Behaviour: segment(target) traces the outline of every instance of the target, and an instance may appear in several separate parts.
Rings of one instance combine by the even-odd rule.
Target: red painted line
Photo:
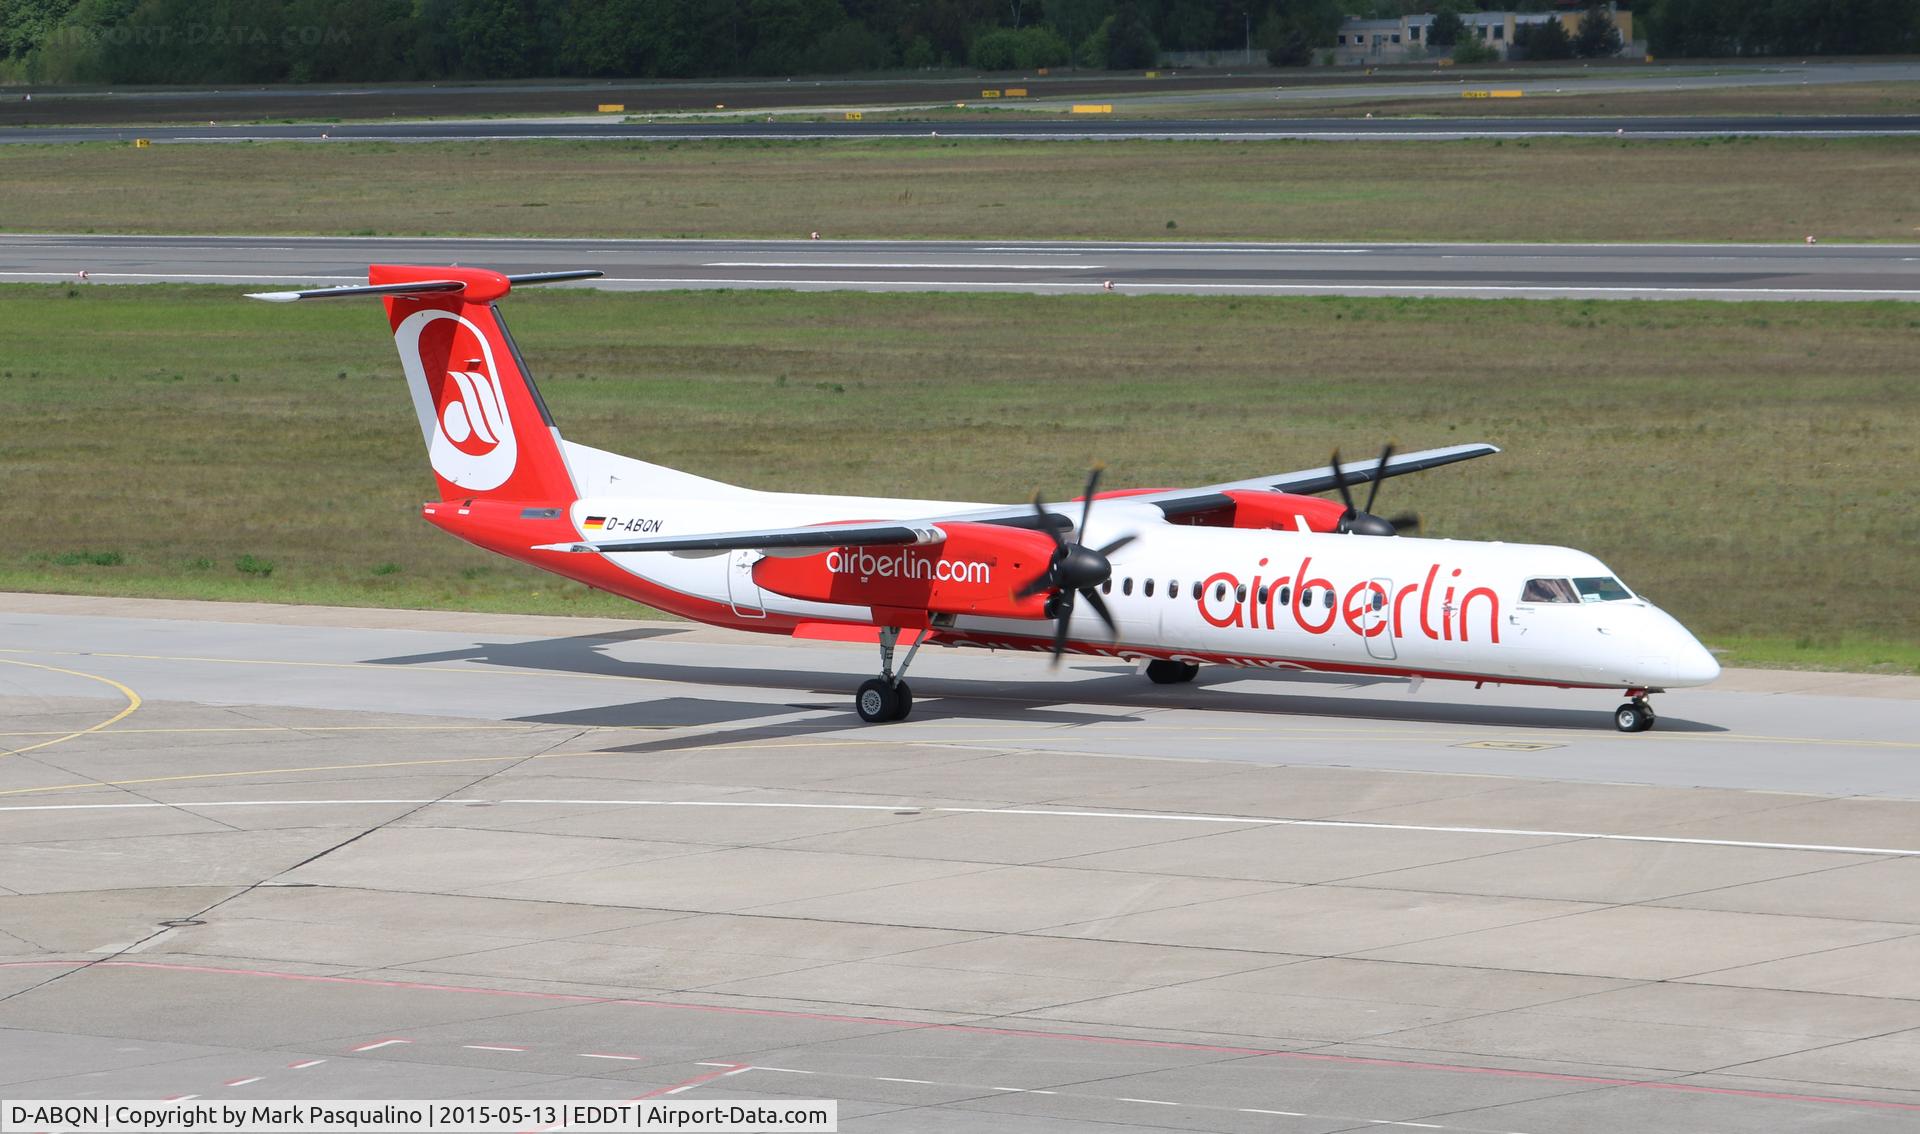
[[[1100,1044],[1128,1048],[1263,1057],[1281,1060],[1490,1076],[1539,1081],[1633,1088],[1920,1113],[1920,1104],[1598,1076],[1208,1044],[904,1020],[878,1017],[695,1004],[373,979],[140,961],[48,961],[0,962],[0,968],[122,968],[273,979],[295,982],[477,995],[569,1003],[616,1005],[703,1013],[869,1025],[1026,1039]],[[360,1051],[411,1040],[388,1040],[354,1049]]]
[[[261,1076],[255,1076],[227,1081],[224,1085],[228,1087],[235,1087],[249,1084],[261,1081]]]
[[[326,1059],[312,1059],[289,1065],[289,1069],[306,1069],[326,1062]]]

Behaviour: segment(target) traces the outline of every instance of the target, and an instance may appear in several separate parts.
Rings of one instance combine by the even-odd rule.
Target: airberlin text
[[[897,553],[876,553],[860,548],[843,548],[827,553],[826,565],[829,572],[871,578],[915,580],[985,584],[991,582],[992,566],[988,562],[977,560],[955,560],[902,551]]]
[[[1285,621],[1310,634],[1326,634],[1341,624],[1356,636],[1404,638],[1418,634],[1435,641],[1476,641],[1475,628],[1484,626],[1484,640],[1499,644],[1499,599],[1490,587],[1465,587],[1459,567],[1443,572],[1442,565],[1430,565],[1423,580],[1394,588],[1387,580],[1360,580],[1342,589],[1329,578],[1314,574],[1310,555],[1301,560],[1295,572],[1269,577],[1257,568],[1248,581],[1233,572],[1221,571],[1208,577],[1195,595],[1201,617],[1212,626],[1278,630]],[[1267,568],[1269,560],[1261,559],[1258,568]]]

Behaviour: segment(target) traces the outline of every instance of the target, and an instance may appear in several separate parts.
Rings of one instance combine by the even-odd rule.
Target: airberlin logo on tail
[[[490,344],[481,329],[453,312],[427,308],[408,317],[396,328],[395,339],[434,470],[445,479],[464,489],[485,490],[501,486],[513,475],[517,460],[517,442]]]

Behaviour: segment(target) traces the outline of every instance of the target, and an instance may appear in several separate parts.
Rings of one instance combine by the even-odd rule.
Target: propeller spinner
[[[1112,577],[1112,565],[1108,557],[1135,540],[1135,534],[1124,535],[1098,548],[1066,540],[1059,532],[1041,495],[1036,492],[1032,504],[1043,528],[1057,545],[1046,569],[1016,592],[1019,598],[1050,592],[1045,611],[1056,621],[1052,650],[1053,664],[1058,665],[1066,647],[1076,596],[1085,600],[1111,634],[1118,629],[1098,589]],[[1083,497],[1082,517],[1075,531],[1077,537],[1085,532],[1102,471],[1098,465],[1090,471]]]
[[[1384,446],[1373,476],[1364,508],[1357,507],[1348,486],[1349,482],[1341,466],[1338,449],[1334,451],[1330,462],[1335,479],[1335,485],[1346,508],[1338,523],[1338,531],[1348,534],[1387,536],[1397,535],[1402,531],[1417,531],[1422,522],[1416,513],[1405,513],[1389,518],[1375,515],[1372,511],[1382,479],[1379,474],[1393,454],[1394,445],[1390,442]]]

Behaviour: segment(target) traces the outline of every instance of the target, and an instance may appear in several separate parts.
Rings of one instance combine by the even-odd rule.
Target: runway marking
[[[0,658],[0,663],[31,668],[83,678],[111,686],[126,698],[127,704],[120,711],[109,718],[87,728],[68,733],[40,743],[0,752],[0,757],[15,756],[59,744],[106,728],[126,718],[139,709],[143,703],[140,696],[128,686],[110,678],[71,669],[8,658]]]
[[[919,1079],[896,1077],[880,1076],[876,1076],[875,1079],[880,1081],[920,1085],[935,1085],[931,1081]]]
[[[1164,1106],[1179,1106],[1183,1104],[1172,1101],[1124,1097],[1117,1097],[1114,1101],[1142,1104]]]
[[[297,1070],[310,1068],[327,1062],[327,1060],[321,1058],[317,1058],[295,1063],[290,1065],[288,1069],[293,1069]]]
[[[458,725],[393,725],[325,726],[281,725],[252,726],[142,727],[114,729],[111,736],[162,734],[302,732],[433,731],[531,731],[541,729],[560,730],[571,726],[513,723],[508,724]],[[0,730],[0,736],[27,737],[60,735],[57,730],[27,731]],[[599,729],[625,726],[594,726]]]
[[[1114,280],[1115,290],[1134,289],[1179,292],[1207,291],[1402,296],[1485,293],[1546,296],[1590,295],[1715,297],[1722,296],[1795,298],[1817,296],[1872,298],[1904,298],[1920,296],[1920,289],[1757,288],[1732,285],[1687,287],[1660,285],[1636,286],[1595,285],[1405,284],[1353,282],[1289,283]],[[656,277],[603,277],[596,286],[621,284],[726,287],[757,286],[775,288],[800,286],[830,289],[1023,289],[1030,285],[1024,281],[892,280],[660,276]],[[1030,286],[1058,289],[1105,290],[1104,281],[1038,281]]]
[[[529,1049],[522,1047],[499,1045],[488,1045],[468,1044],[461,1046],[465,1049],[494,1052],[515,1053],[523,1053]]]
[[[676,1095],[691,1090],[708,1082],[742,1073],[751,1069],[749,1065],[727,1064],[721,1066],[725,1068],[698,1075],[666,1088],[661,1088],[635,1097],[635,1101],[659,1097]]]
[[[609,1005],[706,1014],[849,1024],[1056,1042],[1074,1042],[1141,1050],[1161,1050],[1272,1058],[1276,1060],[1481,1075],[1522,1080],[1596,1085],[1734,1097],[1803,1102],[1920,1113],[1920,1104],[1709,1086],[1695,1084],[1432,1062],[1089,1034],[748,1007],[645,1000],[356,977],[144,961],[43,961],[0,962],[0,968],[124,968],[205,975],[247,977],[311,984],[464,994],[555,1003]],[[644,1095],[642,1099],[695,1086],[700,1082],[750,1069],[750,1065],[736,1065],[732,1070],[716,1072]],[[361,1051],[412,1041],[396,1038],[353,1049]],[[936,1085],[924,1080],[888,1080]]]
[[[224,1086],[231,1087],[235,1087],[247,1085],[261,1081],[263,1076],[255,1076],[253,1077],[243,1078],[227,1081]]]
[[[1192,823],[1242,827],[1292,827],[1483,835],[1564,840],[1589,840],[1891,857],[1920,857],[1920,849],[1793,843],[1673,836],[1510,828],[1161,812],[1104,811],[1063,809],[919,806],[911,804],[845,804],[716,800],[669,800],[505,798],[501,799],[383,798],[379,799],[235,800],[1,805],[0,814],[63,811],[311,806],[416,805],[461,807],[482,803],[498,806],[565,806],[754,809],[774,809],[896,813],[909,807],[923,814],[993,815]]]
[[[943,269],[1018,270],[1032,271],[1070,269],[1100,269],[1106,265],[1087,263],[1039,264],[955,263],[932,263],[916,262],[894,263],[843,263],[810,261],[788,262],[772,262],[737,261],[733,262],[710,262],[700,266],[718,268],[790,268],[894,270]]]
[[[388,1039],[369,1043],[350,1049],[354,1053],[358,1053],[381,1049],[389,1046],[411,1044],[412,1040],[404,1039]]]
[[[603,1053],[579,1053],[580,1057],[603,1060],[618,1061],[629,1061],[636,1062],[645,1061],[643,1056]]]

